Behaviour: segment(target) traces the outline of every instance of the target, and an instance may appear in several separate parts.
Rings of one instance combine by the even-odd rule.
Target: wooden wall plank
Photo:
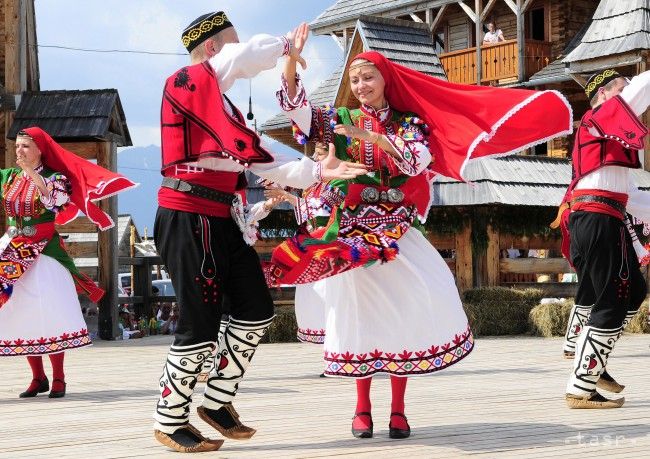
[[[64,225],[55,225],[56,230],[60,233],[92,233],[97,231],[97,228],[87,217],[83,216],[82,217],[78,217],[74,220]]]
[[[504,273],[531,274],[556,274],[574,272],[569,263],[565,258],[504,258],[499,261],[500,267],[500,271]]]
[[[486,252],[487,268],[487,277],[486,281],[488,286],[495,286],[499,284],[500,270],[499,260],[500,258],[500,251],[499,232],[490,225],[487,225],[488,244]]]
[[[70,257],[75,258],[93,258],[98,256],[98,246],[97,242],[75,242],[73,243],[65,243],[66,250]]]
[[[465,228],[464,228],[456,234],[456,283],[458,288],[461,292],[473,287],[473,262],[472,255],[471,232],[471,224],[468,223]]]

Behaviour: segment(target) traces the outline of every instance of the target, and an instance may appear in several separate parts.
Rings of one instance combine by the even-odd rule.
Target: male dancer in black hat
[[[182,32],[182,40],[191,57],[191,65],[181,68],[168,78],[164,89],[161,113],[163,182],[158,195],[159,206],[154,229],[156,246],[170,274],[180,309],[178,327],[159,383],[160,397],[154,414],[156,439],[179,452],[211,451],[218,449],[224,441],[206,439],[188,421],[192,393],[203,364],[210,356],[218,333],[223,293],[229,298],[231,319],[218,346],[218,364],[209,374],[202,406],[198,408],[199,417],[229,439],[249,439],[256,431],[242,424],[231,402],[260,341],[273,319],[273,305],[256,252],[245,242],[237,222],[246,225],[240,209],[233,208],[234,194],[245,186],[244,168],[268,180],[297,188],[305,188],[319,180],[344,179],[367,173],[360,165],[338,161],[332,154],[325,162],[316,163],[309,159],[283,158],[266,150],[257,135],[247,127],[241,114],[224,94],[238,78],[249,78],[264,70],[274,67],[281,56],[290,55],[304,64],[300,54],[308,33],[307,24],[301,24],[288,38],[257,34],[245,43],[239,43],[237,33],[224,12],[214,12],[199,17]]]
[[[572,158],[573,178],[562,207],[570,211],[563,214],[563,232],[566,239],[570,236],[569,253],[565,253],[575,267],[579,282],[565,347],[565,353],[575,350],[574,367],[566,388],[566,402],[569,408],[617,408],[623,405],[624,398],[608,399],[597,392],[596,387],[617,393],[624,389],[605,372],[608,358],[624,327],[635,314],[646,295],[646,284],[641,272],[631,236],[624,222],[628,212],[644,221],[650,221],[650,194],[638,191],[629,169],[641,168],[639,156],[647,130],[638,117],[650,106],[650,72],[643,73],[629,82],[614,70],[608,69],[591,76],[585,89],[592,107],[583,117],[577,130]]]

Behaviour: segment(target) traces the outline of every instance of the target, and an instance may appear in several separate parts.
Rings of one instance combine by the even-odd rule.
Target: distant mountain
[[[157,192],[161,182],[160,168],[161,162],[160,146],[151,145],[146,147],[137,147],[125,149],[118,153],[118,171],[136,182],[140,183],[139,187],[123,194],[118,197],[119,214],[131,214],[140,235],[144,236],[145,227],[148,236],[152,238],[153,227],[157,206]]]
[[[148,236],[152,237],[157,204],[157,194],[162,178],[160,174],[161,158],[160,146],[151,145],[146,147],[134,147],[121,150],[118,154],[118,171],[136,182],[140,183],[139,187],[120,195],[118,199],[119,214],[131,214],[140,235],[144,236],[145,227]],[[290,148],[278,142],[271,141],[270,146],[271,151],[292,151]],[[249,193],[249,201],[255,196],[256,200],[261,198],[261,192]]]

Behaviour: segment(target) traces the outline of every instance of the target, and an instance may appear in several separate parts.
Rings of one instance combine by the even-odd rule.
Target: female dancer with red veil
[[[86,293],[94,303],[105,293],[77,269],[66,251],[54,225],[67,223],[76,217],[80,210],[103,231],[114,226],[113,220],[92,202],[136,186],[130,180],[79,157],[61,147],[43,129],[32,127],[19,132],[16,141],[16,167],[0,170],[0,190],[7,220],[7,230],[0,240],[0,356],[26,356],[32,371],[32,383],[19,397],[28,398],[51,389],[44,371],[42,356],[48,355],[54,370],[50,398],[59,398],[65,396],[64,352],[91,344],[78,299],[77,293]]]
[[[372,375],[382,372],[390,374],[392,393],[389,437],[406,439],[411,433],[404,411],[404,395],[408,376],[432,374],[465,358],[472,351],[474,341],[451,273],[445,262],[420,231],[409,230],[425,219],[430,203],[431,178],[435,173],[461,179],[465,167],[472,159],[497,154],[509,154],[572,131],[571,107],[559,93],[451,84],[394,63],[378,52],[366,52],[355,57],[346,70],[352,93],[361,105],[359,109],[313,107],[306,98],[292,60],[287,60],[282,89],[278,93],[281,105],[293,122],[297,140],[333,142],[332,153],[341,159],[365,164],[371,172],[350,181],[332,181],[320,196],[330,204],[333,215],[323,236],[318,239],[303,231],[276,248],[267,272],[270,284],[307,283],[327,278],[324,300],[328,308],[325,343],[326,375],[353,378],[357,384],[357,404],[352,425],[353,436],[365,438],[373,435],[370,395]]]

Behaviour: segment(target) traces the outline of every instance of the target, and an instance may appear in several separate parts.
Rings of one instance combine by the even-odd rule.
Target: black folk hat
[[[182,33],[182,42],[189,53],[206,39],[227,28],[233,26],[223,11],[208,13],[197,18],[184,29]]]
[[[600,88],[604,86],[611,81],[617,78],[622,77],[616,70],[612,69],[607,69],[592,75],[588,80],[586,85],[584,89],[588,99],[592,98]]]

